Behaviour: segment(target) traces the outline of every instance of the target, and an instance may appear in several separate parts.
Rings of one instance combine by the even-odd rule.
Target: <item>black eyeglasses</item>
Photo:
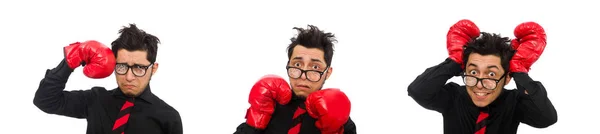
[[[117,63],[115,69],[116,74],[123,75],[125,75],[131,69],[133,74],[138,77],[141,77],[145,75],[147,71],[148,68],[154,64],[151,64],[147,66],[137,65],[138,64],[130,66],[126,63]]]
[[[497,86],[501,79],[505,77],[507,75],[503,75],[500,79],[486,78],[478,78],[474,76],[462,74],[461,76],[463,77],[463,82],[464,82],[466,86],[471,86],[469,87],[475,86],[480,82],[481,82],[483,87],[490,90],[494,90]]]
[[[286,66],[288,76],[294,79],[300,78],[303,75],[301,74],[305,74],[307,80],[311,81],[312,82],[318,82],[321,78],[324,73],[325,72],[327,71],[329,67],[324,71],[310,70],[303,70],[299,68],[296,67]]]

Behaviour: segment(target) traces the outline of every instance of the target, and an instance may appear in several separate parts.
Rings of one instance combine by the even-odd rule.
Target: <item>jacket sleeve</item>
[[[37,90],[33,101],[35,106],[36,106],[45,113],[61,115],[77,118],[87,118],[87,113],[88,99],[92,97],[93,92],[90,90],[67,91],[63,91],[67,82],[68,78],[73,71],[73,69],[69,68],[64,58],[59,65],[55,68],[51,70],[50,69],[46,70],[45,77],[41,81]]]
[[[557,112],[551,102],[547,96],[546,90],[541,82],[532,80],[526,73],[514,73],[512,75],[515,81],[517,88],[519,92],[519,100],[517,106],[517,114],[522,123],[527,124],[533,127],[540,128],[544,128],[549,126],[557,122]],[[527,93],[526,95],[525,90]]]
[[[244,122],[245,123],[242,123],[237,127],[235,132],[233,133],[236,134],[262,134],[263,132],[263,131],[250,126]]]
[[[454,83],[450,83],[446,84],[447,81],[453,77],[459,75],[462,71],[461,66],[457,63],[448,58],[445,61],[435,66],[428,68],[421,74],[409,85],[408,90],[408,95],[412,97],[418,104],[427,109],[437,111],[443,114],[453,99],[459,86],[458,84]]]
[[[355,123],[350,119],[352,118],[349,118],[349,119],[345,125],[344,126],[344,134],[357,134]]]

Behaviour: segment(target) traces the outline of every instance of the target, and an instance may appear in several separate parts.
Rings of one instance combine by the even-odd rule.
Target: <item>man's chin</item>
[[[122,91],[125,96],[130,97],[135,97],[138,95],[132,91],[131,91],[127,89],[123,89]]]
[[[307,97],[307,93],[303,91],[294,91],[295,96],[300,99],[306,99]]]
[[[490,103],[480,102],[472,102],[478,107],[482,107],[480,108],[488,106],[489,104]]]
[[[307,97],[306,96],[296,95],[298,99],[302,100],[306,100]]]
[[[139,95],[131,93],[130,94],[126,94],[126,96],[131,97],[137,97]]]

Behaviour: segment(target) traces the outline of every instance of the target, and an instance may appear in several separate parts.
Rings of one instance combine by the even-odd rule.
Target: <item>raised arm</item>
[[[471,20],[463,19],[451,26],[447,34],[447,48],[449,56],[445,61],[435,66],[428,68],[411,83],[408,88],[408,93],[417,103],[425,108],[443,113],[444,109],[446,109],[449,103],[452,99],[452,94],[458,86],[458,84],[452,83],[446,84],[447,81],[454,76],[458,76],[463,69],[464,69],[463,60],[464,47],[471,41],[480,35],[479,29]]]
[[[458,75],[462,70],[460,67],[460,65],[450,59],[448,59],[441,63],[427,69],[420,75],[409,85],[408,90],[408,95],[412,97],[418,104],[427,109],[434,110],[442,113],[448,108],[449,104],[454,97],[455,90],[457,89],[459,85],[455,83],[450,83],[446,84],[447,81],[454,76]]]
[[[344,125],[344,134],[357,134],[357,131],[356,126],[352,119],[349,117],[347,122]]]
[[[253,85],[249,95],[249,100],[250,106],[247,110],[246,117],[246,122],[241,124],[236,128],[236,132],[233,134],[256,134],[261,133],[265,130],[268,125],[275,110],[276,103],[283,105],[287,104],[291,99],[292,95],[292,91],[289,84],[282,77],[275,75],[265,75]]]
[[[554,107],[548,98],[546,90],[540,82],[532,80],[528,74],[530,68],[539,58],[545,49],[546,43],[546,34],[544,29],[538,23],[532,22],[526,22],[520,24],[515,28],[514,33],[516,39],[513,40],[511,45],[516,51],[510,62],[510,68],[511,74],[515,81],[520,94],[517,112],[518,118],[524,123],[537,128],[545,128],[557,122],[557,113]]]
[[[92,78],[104,78],[109,76],[113,71],[115,63],[115,59],[113,53],[109,48],[98,42],[94,41],[88,41],[81,43],[77,42],[64,47],[64,51],[65,57],[56,68],[47,70],[45,76],[41,81],[34,97],[34,104],[41,110],[50,114],[55,114],[78,118],[85,118],[87,115],[87,107],[89,100],[93,94],[92,90],[63,91],[70,75],[74,69],[78,67],[82,64],[87,64],[83,70],[86,76]]]
[[[513,76],[520,94],[519,101],[517,107],[518,107],[517,114],[520,121],[533,127],[540,128],[544,128],[549,126],[557,122],[557,112],[553,105],[547,96],[547,92],[541,82],[532,80],[527,74],[523,73],[514,73]]]

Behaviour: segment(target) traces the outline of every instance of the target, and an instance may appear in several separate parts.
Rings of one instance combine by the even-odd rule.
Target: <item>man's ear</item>
[[[505,85],[508,85],[510,82],[512,78],[510,75],[507,75],[505,78]]]
[[[331,67],[329,67],[328,71],[327,69],[325,80],[327,80],[333,71],[333,68]]]
[[[152,74],[154,74],[157,70],[159,66],[160,65],[156,62],[155,62],[152,67]]]

